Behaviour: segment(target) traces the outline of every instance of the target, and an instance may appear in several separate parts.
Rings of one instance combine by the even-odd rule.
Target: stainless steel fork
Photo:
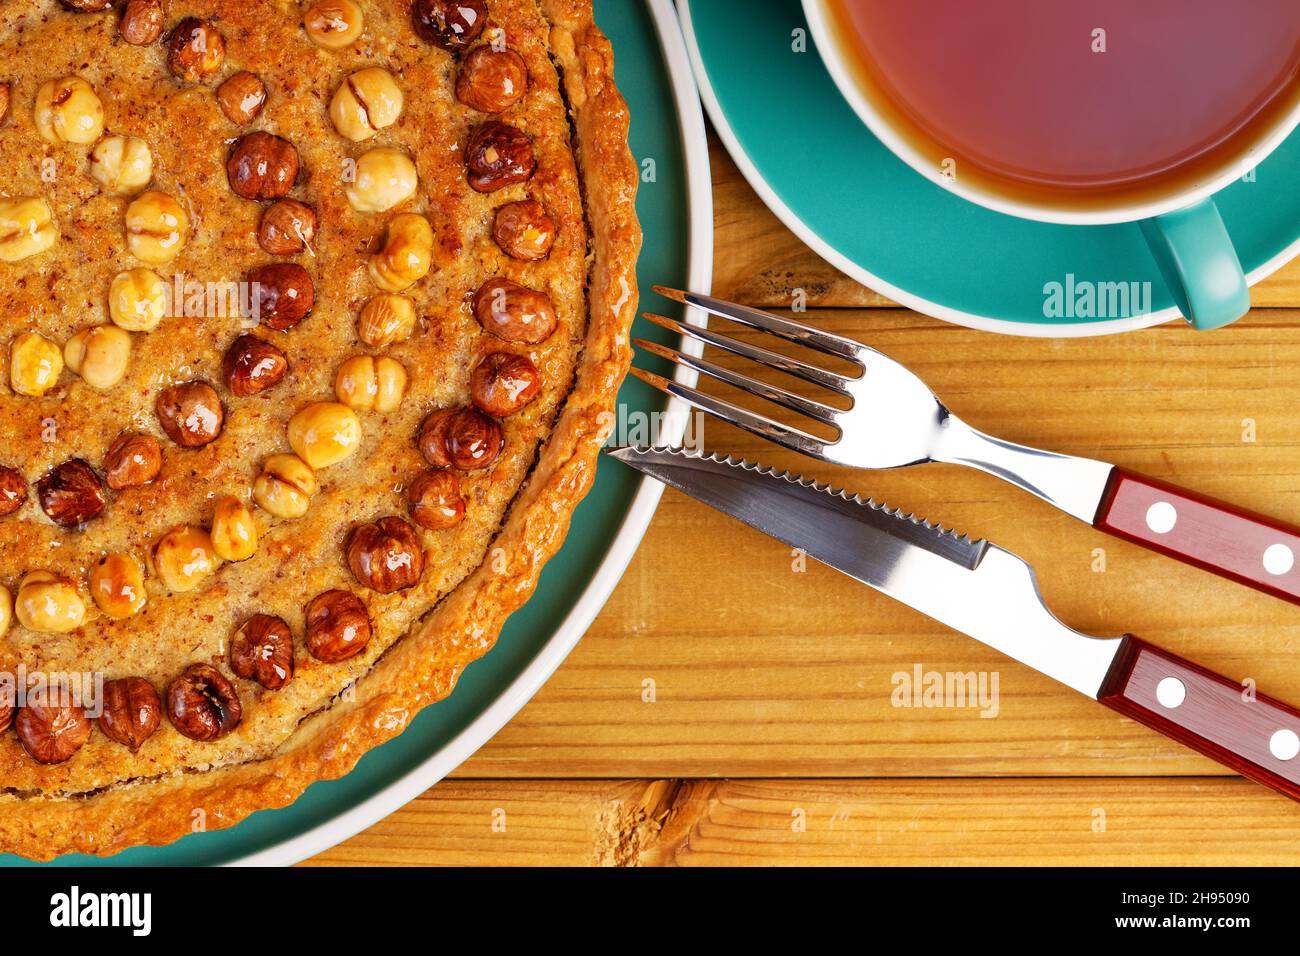
[[[644,318],[662,327],[800,379],[847,399],[850,407],[840,409],[670,347],[638,338],[633,343],[647,352],[687,367],[835,429],[836,437],[829,440],[634,366],[633,373],[649,384],[719,418],[793,450],[828,462],[867,469],[894,468],[936,461],[966,465],[1008,481],[1097,528],[1296,603],[1300,603],[1300,529],[1099,461],[1031,448],[984,434],[956,417],[918,376],[878,350],[793,320],[704,295],[656,286],[658,293],[721,318],[852,363],[857,373],[846,375],[739,340],[712,328],[702,328],[649,312]]]

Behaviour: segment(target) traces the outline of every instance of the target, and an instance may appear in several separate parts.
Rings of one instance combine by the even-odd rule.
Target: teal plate
[[[658,487],[644,489],[633,470],[603,465],[591,493],[576,511],[564,548],[546,567],[532,601],[510,618],[494,650],[468,668],[450,698],[424,709],[400,737],[366,754],[346,778],[315,783],[290,807],[258,812],[231,829],[193,834],[165,847],[133,847],[107,859],[68,854],[49,865],[215,865],[241,862],[290,863],[342,840],[419,794],[485,742],[531,696],[585,630],[630,558],[658,498]],[[691,145],[703,141],[703,125],[676,22],[667,0],[595,0],[597,21],[614,43],[617,82],[631,108],[631,151],[654,176],[643,175],[636,208],[647,239],[637,272],[642,289],[655,282],[706,289],[711,271],[711,222],[705,154]],[[660,393],[631,378],[619,393],[620,416],[664,411]],[[635,334],[667,343],[673,337],[639,319]],[[6,865],[33,865],[9,854],[0,858]],[[671,302],[655,301],[656,312],[670,310]],[[664,28],[664,46],[656,22]]]
[[[728,149],[750,183],[783,222],[827,261],[858,281],[911,308],[963,325],[1022,335],[1065,336],[1099,334],[1149,326],[1177,315],[1137,225],[1065,226],[1028,221],[987,210],[950,193],[910,169],[873,136],[839,93],[816,51],[799,0],[749,0],[741,15],[734,0],[679,0],[683,28],[706,109]],[[1296,133],[1255,169],[1254,182],[1238,181],[1214,197],[1251,283],[1263,278],[1300,252],[1300,133]],[[1108,315],[1047,317],[1046,286],[1131,282],[1146,307]],[[801,35],[807,41],[803,53],[795,50]]]

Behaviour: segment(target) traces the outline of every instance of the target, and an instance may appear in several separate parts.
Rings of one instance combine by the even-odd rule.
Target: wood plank
[[[308,861],[309,865],[517,865],[606,866],[920,865],[935,866],[1028,865],[1110,866],[1141,865],[1187,866],[1297,865],[1300,861],[1300,843],[1294,840],[1300,809],[1292,802],[1239,779],[1138,779],[1122,780],[766,780],[682,781],[662,780],[525,782],[492,780],[444,782],[366,832]]]

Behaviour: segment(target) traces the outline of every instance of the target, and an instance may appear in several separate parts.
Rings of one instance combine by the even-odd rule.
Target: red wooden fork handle
[[[1136,720],[1258,782],[1300,801],[1300,710],[1262,694],[1253,694],[1246,686],[1132,636],[1125,637],[1097,698],[1109,707]]]
[[[1300,604],[1300,528],[1118,468],[1113,469],[1093,526],[1104,531],[1290,601]]]

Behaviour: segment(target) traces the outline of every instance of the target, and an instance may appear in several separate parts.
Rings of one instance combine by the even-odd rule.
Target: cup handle
[[[1182,314],[1197,329],[1214,329],[1230,323],[1246,314],[1250,307],[1249,292],[1241,265],[1213,199],[1205,199],[1193,205],[1141,221],[1141,229],[1166,284]]]

